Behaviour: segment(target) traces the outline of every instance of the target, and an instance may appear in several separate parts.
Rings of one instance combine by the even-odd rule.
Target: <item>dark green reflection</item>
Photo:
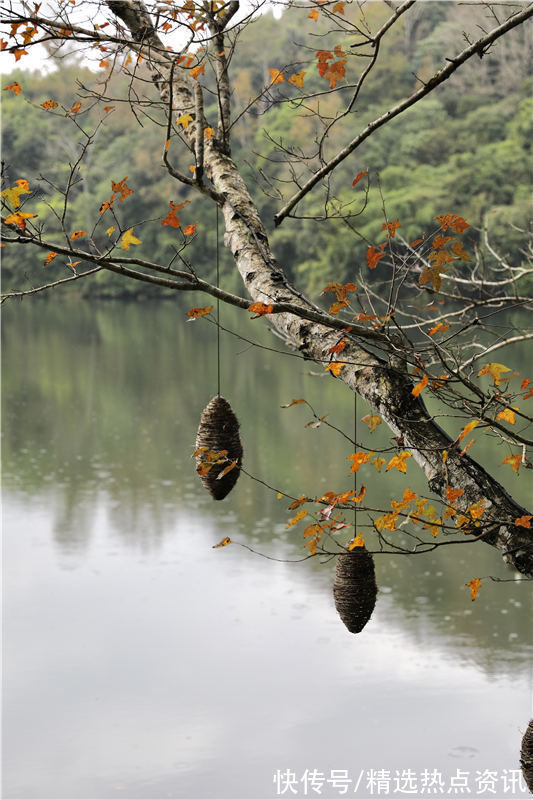
[[[4,486],[7,493],[41,506],[43,515],[51,516],[57,547],[81,554],[97,530],[97,512],[104,511],[118,540],[126,547],[153,549],[167,535],[176,535],[176,511],[211,513],[233,538],[270,555],[291,559],[304,555],[301,525],[286,530],[288,504],[243,473],[234,491],[221,503],[214,503],[199,483],[192,456],[200,414],[217,389],[215,329],[206,319],[189,323],[184,312],[198,301],[193,296],[186,301],[138,305],[104,303],[32,301],[5,306],[3,314],[4,374],[3,388]],[[318,412],[346,431],[353,431],[353,396],[335,378],[315,376],[321,369],[299,359],[257,349],[227,334],[223,336],[221,389],[240,421],[245,471],[294,496],[348,490],[352,484],[347,457],[353,449],[345,439],[327,428],[305,429],[311,415],[305,406],[280,409],[293,398],[305,397]],[[421,647],[436,636],[444,651],[474,659],[489,672],[519,668],[531,654],[530,587],[525,584],[484,582],[478,601],[472,604],[464,584],[475,576],[512,577],[493,548],[469,543],[424,556],[375,557],[378,598],[373,620],[386,613],[388,621],[405,628]],[[424,482],[413,462],[405,475],[360,470],[360,484],[367,482],[369,505],[385,507],[406,488],[424,492]],[[224,309],[224,324],[248,337],[282,348],[268,332],[263,320],[250,321],[245,314]],[[287,568],[302,570],[330,596],[335,566],[315,559]],[[502,469],[501,478],[518,500],[527,501],[527,486]],[[501,460],[481,438],[474,454],[491,468]],[[390,444],[389,432],[379,429],[371,440],[377,449]],[[524,364],[513,363],[513,368],[528,372],[524,352]]]

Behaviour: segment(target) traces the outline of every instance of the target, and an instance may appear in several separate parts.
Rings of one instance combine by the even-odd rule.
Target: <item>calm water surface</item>
[[[485,583],[475,604],[463,584],[476,575],[511,576],[493,549],[474,544],[414,558],[377,559],[378,601],[372,618],[361,634],[350,634],[337,615],[331,594],[335,563],[289,562],[302,556],[302,531],[284,528],[291,514],[273,492],[243,474],[230,497],[215,504],[200,486],[191,457],[200,413],[216,390],[214,328],[204,320],[185,324],[184,308],[174,303],[146,305],[26,302],[6,307],[3,315],[4,599],[4,797],[36,799],[171,798],[257,800],[278,797],[466,796],[511,797],[528,797],[518,780],[520,739],[532,714],[531,589],[525,582]],[[320,415],[351,431],[353,398],[337,380],[312,376],[306,362],[257,349],[227,334],[223,340],[223,391],[240,419],[246,469],[254,476],[295,496],[349,488],[347,442],[326,429],[305,429],[311,415],[304,407],[279,408],[293,398],[307,397]],[[228,327],[276,346],[257,322],[227,313]],[[394,476],[390,494],[424,488],[413,464],[406,476]],[[503,474],[516,498],[528,503],[528,486]],[[503,457],[479,444],[476,456],[491,468]],[[282,561],[268,560],[236,544],[216,551],[211,547],[224,537]],[[444,787],[432,794],[423,775],[437,770]],[[383,502],[385,483],[368,488]],[[343,775],[349,783],[333,785],[333,776]]]

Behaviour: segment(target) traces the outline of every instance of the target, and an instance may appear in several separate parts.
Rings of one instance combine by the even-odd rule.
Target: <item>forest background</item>
[[[438,213],[458,212],[470,222],[468,247],[481,245],[481,227],[489,227],[492,245],[515,266],[519,264],[531,207],[531,187],[533,183],[533,95],[532,26],[522,26],[502,39],[489,57],[464,66],[444,86],[365,140],[347,170],[337,171],[332,187],[339,203],[359,202],[358,213],[349,227],[340,219],[299,219],[274,229],[273,216],[280,204],[275,184],[264,178],[267,162],[269,175],[282,181],[288,170],[279,147],[285,144],[297,149],[314,137],[314,119],[303,110],[296,118],[289,102],[274,103],[270,94],[239,118],[233,132],[233,155],[254,195],[261,217],[267,222],[274,251],[300,289],[316,296],[327,280],[345,282],[355,277],[369,245],[380,237],[385,200],[388,219],[400,219],[406,239],[420,236]],[[91,229],[99,207],[109,195],[111,182],[127,178],[135,193],[128,199],[128,218],[148,221],[164,218],[170,202],[191,201],[186,220],[202,220],[203,235],[187,249],[187,258],[201,278],[214,280],[216,229],[210,201],[175,183],[170,187],[162,163],[154,169],[153,154],[163,150],[165,129],[134,116],[128,103],[111,100],[107,113],[91,99],[91,88],[99,86],[109,98],[127,97],[128,67],[108,73],[89,69],[79,57],[63,50],[58,69],[47,74],[15,70],[4,76],[4,85],[20,82],[22,93],[2,92],[3,122],[2,157],[9,181],[45,173],[56,185],[63,185],[80,152],[80,128],[98,131],[81,164],[83,179],[71,194],[70,229]],[[459,16],[471,23],[472,6],[434,1],[398,23],[390,33],[388,45],[366,81],[358,102],[357,128],[363,128],[435,72],[455,43]],[[296,71],[310,56],[301,42],[300,16],[289,9],[279,19],[270,13],[244,28],[233,56],[234,105],[239,111],[270,84],[269,69],[282,69],[286,64]],[[46,266],[32,248],[3,249],[3,288],[21,288],[20,277],[24,273],[27,287],[69,272],[67,265]],[[77,294],[132,298],[160,295],[166,292],[103,270],[90,281],[76,282],[71,289]],[[164,264],[175,245],[175,229],[135,225],[152,260]],[[51,205],[62,200],[43,179],[36,185],[41,200],[34,210],[50,232],[55,231]],[[223,286],[237,291],[239,279],[229,255],[221,247]],[[377,27],[390,13],[385,3],[369,3],[365,12],[370,26]],[[304,212],[309,217],[322,215],[321,199],[307,198]],[[330,139],[331,148],[347,139],[346,123],[338,123]],[[367,169],[370,187],[352,187],[352,177]],[[337,94],[324,95],[322,112],[334,114]],[[65,118],[65,111],[81,100],[83,106],[75,121]],[[321,81],[319,74],[306,73],[306,90]],[[60,105],[57,111],[44,109],[41,104],[52,98]],[[314,29],[320,47],[320,23]]]

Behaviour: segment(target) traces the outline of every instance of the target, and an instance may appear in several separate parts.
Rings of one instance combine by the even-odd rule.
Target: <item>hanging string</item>
[[[220,355],[220,299],[218,296],[216,300],[217,336],[217,394],[220,398],[221,388],[220,384],[221,380]],[[219,207],[216,203],[216,283],[217,289],[219,288],[220,276],[219,247]]]

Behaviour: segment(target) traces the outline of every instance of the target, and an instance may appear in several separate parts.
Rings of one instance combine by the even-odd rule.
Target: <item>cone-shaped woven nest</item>
[[[239,423],[228,401],[219,396],[215,396],[208,404],[202,413],[196,439],[196,454],[197,470],[204,486],[216,501],[224,499],[234,486],[239,477],[242,460],[243,450],[239,435]]]
[[[520,758],[523,776],[530,791],[533,793],[533,718],[529,723],[522,740]]]
[[[333,590],[336,609],[344,624],[351,633],[360,633],[371,617],[375,606],[377,594],[377,586],[375,578],[374,562],[371,554],[363,547],[358,547],[353,550],[345,552],[338,556]]]

